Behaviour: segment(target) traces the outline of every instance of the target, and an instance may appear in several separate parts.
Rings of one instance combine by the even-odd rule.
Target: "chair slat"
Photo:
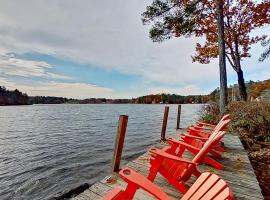
[[[212,187],[217,183],[220,178],[217,176],[215,176],[211,175],[200,187],[192,196],[190,199],[191,200],[198,200],[204,196],[211,188]]]
[[[231,192],[229,187],[225,188],[221,193],[218,193],[220,194],[213,199],[214,200],[232,200],[233,198],[233,196]]]
[[[227,185],[221,178],[215,185],[208,190],[208,192],[199,200],[211,200],[213,199],[218,195],[223,192],[223,191]]]
[[[201,175],[192,186],[184,195],[181,200],[186,200],[190,199],[195,192],[200,188],[202,184],[204,184],[211,175],[209,172],[208,172],[201,174]]]

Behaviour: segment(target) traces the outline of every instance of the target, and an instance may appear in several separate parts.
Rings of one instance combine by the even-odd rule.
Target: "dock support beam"
[[[180,129],[180,125],[181,111],[181,105],[182,104],[178,105],[178,109],[177,118],[176,130],[179,129]]]
[[[166,133],[167,122],[168,118],[169,110],[169,106],[165,106],[164,114],[162,127],[161,134],[161,141],[165,141],[166,139],[165,135]]]
[[[115,145],[113,158],[112,165],[112,170],[113,172],[117,172],[121,169],[119,169],[120,165],[121,157],[124,144],[125,137],[128,120],[128,116],[124,115],[120,115],[119,117],[117,133],[115,140]]]

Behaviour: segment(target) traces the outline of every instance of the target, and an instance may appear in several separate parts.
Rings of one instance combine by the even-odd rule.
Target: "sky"
[[[0,0],[1,4],[0,11],[0,84],[9,89],[18,89],[32,96],[36,95],[49,96],[59,96],[82,99],[95,97],[106,98],[131,98],[149,94],[166,93],[173,93],[182,95],[195,94],[207,94],[219,86],[218,60],[213,60],[210,64],[204,65],[192,62],[191,57],[194,53],[196,42],[202,40],[197,38],[180,38],[168,40],[162,43],[153,43],[148,36],[150,26],[143,26],[141,20],[141,13],[145,10],[146,6],[151,4],[152,0],[116,0],[112,1],[104,0],[29,0],[25,1],[17,0]],[[246,80],[264,80],[270,78],[270,58],[261,64],[257,61],[263,49],[258,43],[251,50],[252,57],[243,61],[243,68]],[[228,64],[228,84],[233,84],[237,82],[236,74]],[[269,27],[258,31],[253,34],[262,34],[270,31]]]

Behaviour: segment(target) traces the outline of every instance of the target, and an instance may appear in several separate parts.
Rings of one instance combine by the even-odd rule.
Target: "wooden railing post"
[[[181,111],[181,105],[182,104],[178,105],[177,121],[176,128],[176,129],[180,129],[180,125]]]
[[[112,166],[112,171],[114,172],[118,172],[119,170],[121,158],[123,148],[124,144],[125,137],[128,120],[128,116],[124,115],[120,115],[119,117],[118,126],[117,132],[115,140],[115,145],[113,157]]]
[[[165,106],[164,114],[162,127],[161,134],[161,140],[164,141],[166,140],[165,136],[166,132],[167,123],[169,111],[169,106]]]

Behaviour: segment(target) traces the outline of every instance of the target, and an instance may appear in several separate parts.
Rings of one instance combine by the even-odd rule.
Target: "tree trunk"
[[[243,101],[247,101],[247,95],[245,83],[242,69],[241,68],[237,71],[238,81],[239,89],[240,99]]]
[[[218,37],[219,57],[219,61],[220,81],[220,113],[223,114],[225,113],[227,104],[228,102],[227,83],[226,64],[225,50],[224,31],[224,24],[223,7],[224,3],[223,0],[216,0],[217,6],[217,13],[218,17],[217,21],[218,33]]]

